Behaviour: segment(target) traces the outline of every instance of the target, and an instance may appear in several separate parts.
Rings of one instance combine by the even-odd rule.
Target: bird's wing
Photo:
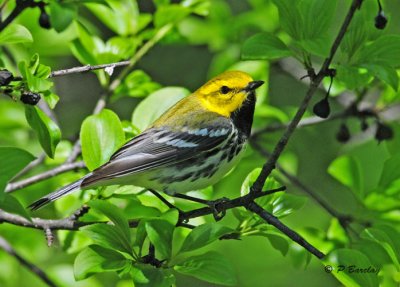
[[[100,181],[128,175],[170,165],[196,157],[199,153],[216,148],[223,143],[226,138],[232,133],[232,125],[228,118],[219,118],[218,120],[204,121],[196,128],[184,127],[178,131],[165,127],[150,128],[140,135],[129,141],[112,156],[109,162],[97,169],[88,177],[83,181],[82,186],[88,186]]]

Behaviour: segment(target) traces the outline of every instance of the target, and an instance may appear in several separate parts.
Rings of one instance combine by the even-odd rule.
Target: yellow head
[[[246,73],[239,71],[227,71],[210,80],[196,91],[194,94],[200,99],[200,103],[208,110],[212,111],[224,116],[229,117],[232,113],[240,108],[250,93],[263,84],[263,81],[255,81]]]

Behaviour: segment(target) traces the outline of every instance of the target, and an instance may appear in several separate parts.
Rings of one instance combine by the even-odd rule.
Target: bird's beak
[[[259,87],[264,84],[264,81],[252,81],[250,82],[249,82],[247,86],[246,86],[244,90],[247,92],[249,92],[253,91]]]

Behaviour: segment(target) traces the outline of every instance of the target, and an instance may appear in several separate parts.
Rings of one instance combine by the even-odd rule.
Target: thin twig
[[[7,185],[5,192],[12,192],[16,190],[21,189],[28,186],[33,184],[44,180],[55,176],[59,174],[67,172],[72,170],[85,168],[85,165],[83,161],[79,161],[79,162],[70,163],[66,163],[56,167],[56,168],[52,169],[25,179],[16,182],[12,182]]]
[[[2,31],[18,17],[20,13],[22,13],[26,8],[31,7],[35,5],[35,2],[32,0],[29,0],[25,1],[18,1],[18,2],[15,7],[4,21],[0,22],[0,32]]]
[[[65,69],[60,70],[52,71],[48,78],[50,78],[67,75],[71,74],[82,73],[95,70],[125,66],[129,65],[131,62],[130,60],[126,60],[124,61],[116,62],[107,64],[93,65],[89,65],[81,66]]]
[[[6,239],[0,236],[0,248],[1,248],[10,255],[17,259],[20,264],[25,267],[37,276],[45,283],[49,286],[53,287],[57,287],[57,286],[48,276],[42,269],[27,260],[14,250],[14,249]]]
[[[261,206],[254,202],[251,202],[249,205],[245,206],[247,210],[254,212],[262,218],[268,223],[274,226],[291,239],[303,247],[318,258],[321,259],[325,257],[323,253],[309,243],[301,236],[297,233],[285,225],[277,218],[270,213],[263,209]]]
[[[34,168],[39,165],[45,160],[47,154],[43,153],[39,155],[38,158],[37,158],[31,162],[16,175],[12,178],[12,180],[16,180],[18,178],[22,176]]]
[[[179,212],[180,210],[172,204],[165,198],[159,193],[156,191],[152,189],[148,189],[148,191],[154,195],[168,207],[172,209],[177,209]]]
[[[347,15],[331,48],[329,57],[324,62],[320,70],[316,76],[310,74],[311,82],[308,90],[295,115],[275,147],[271,155],[263,166],[259,176],[258,177],[251,188],[252,192],[259,192],[262,188],[267,178],[275,167],[277,161],[287,144],[289,140],[303,116],[311,99],[317,90],[323,79],[328,73],[329,67],[338,48],[353,17],[356,10],[360,7],[362,0],[353,0],[352,4]]]
[[[78,140],[76,140],[73,146],[72,150],[70,154],[66,160],[65,163],[71,163],[75,161],[81,152],[81,146],[79,138]]]

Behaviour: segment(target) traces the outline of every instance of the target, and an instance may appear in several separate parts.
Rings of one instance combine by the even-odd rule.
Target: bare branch
[[[255,202],[251,202],[246,208],[251,211],[257,214],[267,222],[275,227],[294,241],[305,248],[308,251],[320,259],[324,258],[326,256],[322,252],[317,249],[297,233],[285,225],[274,216],[265,210]]]
[[[14,180],[20,177],[28,172],[34,168],[42,163],[46,157],[46,155],[47,154],[43,153],[39,155],[38,158],[37,158],[31,162],[16,175],[14,176],[12,180]]]
[[[18,17],[26,8],[38,6],[38,3],[36,3],[32,0],[28,0],[24,1],[18,1],[15,7],[8,16],[5,20],[0,22],[0,32],[2,31]]]
[[[82,73],[95,70],[118,67],[125,66],[129,65],[131,62],[130,60],[126,60],[124,61],[116,62],[107,64],[93,65],[89,65],[74,67],[72,68],[59,70],[51,72],[50,76],[48,77],[50,78],[67,75],[71,74]]]
[[[40,278],[41,280],[49,286],[53,287],[57,287],[57,286],[47,275],[44,271],[37,266],[30,262],[24,258],[18,253],[17,253],[6,239],[0,236],[0,248],[1,248],[10,255],[17,259],[20,264],[25,267]]]
[[[12,192],[16,190],[20,189],[33,184],[44,180],[55,176],[59,174],[67,172],[72,170],[85,168],[85,165],[83,161],[79,161],[79,162],[70,163],[66,163],[59,166],[55,168],[22,180],[16,182],[12,182],[7,185],[5,192]]]
[[[309,75],[311,79],[310,85],[308,90],[295,115],[275,147],[271,155],[263,166],[260,174],[252,186],[252,192],[260,192],[267,178],[275,167],[277,161],[287,144],[289,140],[303,116],[311,99],[317,90],[323,79],[328,73],[329,67],[338,48],[353,17],[356,10],[360,7],[362,0],[353,0],[352,4],[347,15],[331,48],[329,57],[324,62],[319,72],[315,75],[309,71]]]

